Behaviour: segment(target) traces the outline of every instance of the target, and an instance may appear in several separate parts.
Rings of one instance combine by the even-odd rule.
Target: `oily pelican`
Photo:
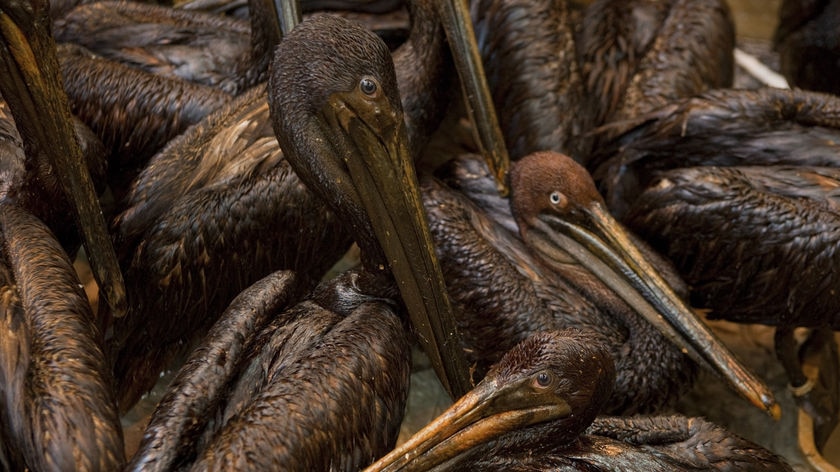
[[[595,418],[609,396],[614,371],[608,351],[596,338],[574,330],[537,332],[508,352],[475,388],[402,445],[369,467],[365,472],[440,470],[528,470],[599,471],[748,470],[763,471],[792,470],[781,458],[763,448],[698,418],[674,417]]]
[[[366,273],[349,272],[322,284],[305,300],[293,306],[294,273],[276,272],[259,281],[238,296],[187,361],[167,391],[154,414],[128,470],[167,470],[190,467],[194,470],[358,470],[393,448],[405,407],[410,360],[407,333],[394,309],[394,292],[375,294]],[[306,406],[301,408],[300,398],[305,398]]]
[[[102,2],[79,4],[62,18],[55,21],[54,32],[57,41],[78,44],[103,57],[128,64],[156,74],[175,77],[218,88],[228,93],[237,94],[266,79],[271,49],[281,37],[278,15],[273,2],[250,1],[252,27],[242,20],[201,12],[180,10],[165,6],[135,2]]]
[[[716,91],[671,105],[647,117],[645,121],[621,137],[614,146],[615,155],[607,161],[604,184],[612,206],[632,228],[672,259],[691,287],[694,305],[711,310],[710,317],[776,326],[776,352],[797,392],[797,400],[821,422],[837,413],[825,410],[800,367],[792,330],[798,326],[837,330],[833,273],[837,186],[840,182],[835,111],[840,103],[835,96],[798,90],[761,89],[754,91]],[[698,231],[711,237],[697,239]],[[677,159],[671,150],[681,149]]]
[[[782,0],[778,14],[779,22],[773,38],[774,48],[779,54],[781,71],[791,85],[805,89],[836,94],[840,93],[840,88],[833,78],[837,74],[840,61],[840,45],[837,31],[840,19],[840,2],[833,0]]]
[[[173,138],[232,99],[228,94],[215,88],[150,73],[94,55],[81,46],[65,43],[57,46],[64,87],[68,95],[72,111],[100,137],[109,153],[109,183],[120,199],[125,190],[118,180],[130,181],[155,153]]]
[[[393,277],[419,337],[447,391],[455,397],[468,389],[467,370],[457,341],[458,335],[418,193],[400,100],[397,91],[396,77],[384,44],[371,33],[341,18],[324,15],[313,21],[301,23],[276,51],[269,87],[269,103],[275,132],[298,176],[350,224],[360,247],[363,267],[380,277]],[[333,53],[334,44],[350,45],[341,56]]]
[[[230,419],[208,443],[193,466],[197,470],[266,467],[299,470],[355,470],[377,452],[392,443],[407,385],[408,359],[405,335],[387,335],[403,328],[392,310],[400,294],[413,310],[417,300],[446,302],[442,283],[429,284],[429,267],[436,263],[429,244],[421,245],[415,240],[424,229],[418,201],[406,200],[399,183],[414,184],[408,160],[408,145],[396,85],[396,79],[387,47],[374,34],[338,16],[313,16],[296,27],[276,49],[269,89],[271,117],[280,143],[300,175],[314,178],[309,185],[345,219],[350,221],[362,254],[363,270],[321,285],[309,299],[274,320],[255,345],[261,354],[242,373],[243,379],[234,390]],[[284,328],[297,316],[302,325],[321,326],[304,332],[317,332],[310,349],[297,350],[294,343],[282,344],[282,339],[309,335]],[[355,402],[341,392],[379,391],[348,421],[339,408]],[[313,408],[300,408],[300,389],[325,399],[324,418]],[[391,271],[403,277],[407,253],[417,262],[425,262],[420,271],[394,281]],[[323,335],[317,334],[333,324],[331,310],[347,314],[346,322]],[[290,435],[262,431],[278,419],[290,429]],[[344,428],[348,425],[362,425],[372,435],[370,441]],[[288,345],[302,361],[285,366],[284,351]],[[307,367],[335,372],[335,379],[313,376]],[[264,372],[273,363],[281,364],[277,375]],[[324,432],[324,424],[331,425],[330,434],[312,434],[310,428]],[[288,79],[307,76],[306,71],[318,71],[305,81]],[[369,356],[364,346],[376,346],[377,355]],[[384,353],[397,351],[394,365]],[[336,56],[333,45],[341,43],[343,54]],[[381,185],[363,194],[370,184]],[[373,156],[365,167],[366,152]],[[287,441],[302,440],[293,447]],[[384,363],[393,369],[380,370]]]
[[[256,87],[178,138],[153,159],[135,183],[125,209],[116,221],[117,238],[134,307],[126,320],[116,321],[111,346],[117,351],[116,374],[121,391],[121,408],[128,408],[155,380],[158,372],[173,354],[171,348],[205,331],[235,295],[259,277],[283,267],[298,271],[302,286],[309,288],[348,247],[351,239],[346,218],[339,219],[301,183],[281,152],[269,123],[264,85]],[[451,63],[445,50],[445,38],[431,1],[412,2],[412,33],[405,44],[393,56],[406,110],[409,146],[415,156],[425,144],[426,139],[444,114],[446,101],[438,95],[449,93]],[[183,315],[177,318],[167,316],[152,323],[157,314],[174,310]],[[222,209],[226,216],[197,221],[194,215],[215,215]],[[227,218],[228,208],[234,208],[237,218]],[[232,269],[235,277],[218,266]]]
[[[624,300],[681,347],[697,362],[708,367],[721,376],[754,405],[777,417],[780,413],[779,407],[768,388],[742,366],[712,332],[708,330],[652,266],[627,233],[609,214],[605,204],[586,170],[566,155],[550,152],[527,155],[511,170],[512,210],[523,239],[550,266],[563,270],[570,257],[592,272]]]
[[[840,105],[837,98],[831,95],[800,90],[763,88],[754,90],[719,89],[674,102],[654,111],[629,120],[606,125],[605,130],[613,126],[625,131],[598,150],[594,158],[604,163],[594,173],[611,211],[621,220],[628,208],[659,171],[683,167],[703,166],[776,165],[839,167],[836,111]],[[681,149],[675,154],[672,149]]]
[[[676,0],[664,2],[608,0],[590,2],[581,14],[567,1],[531,2],[520,0],[482,0],[472,4],[473,18],[496,107],[506,111],[500,119],[512,157],[518,159],[532,152],[550,150],[567,153],[580,162],[588,162],[593,140],[588,134],[592,128],[616,119],[648,110],[672,99],[688,96],[732,83],[734,28],[727,4],[719,0]]]
[[[489,367],[516,344],[535,332],[572,327],[589,331],[608,347],[616,367],[617,377],[603,412],[611,414],[647,413],[659,410],[676,399],[692,385],[696,372],[695,366],[683,352],[592,274],[570,260],[561,270],[549,268],[518,237],[518,228],[510,213],[509,200],[499,196],[488,169],[475,157],[461,156],[450,164],[443,181],[424,174],[420,179],[423,199],[436,249],[451,298],[455,306],[464,349],[468,360],[474,367],[474,379],[481,379]]]
[[[87,298],[70,260],[49,229],[39,220],[7,199],[0,200],[0,235],[2,239],[0,305],[0,422],[0,466],[5,470],[78,470],[105,471],[117,470],[124,464],[123,437],[112,386],[113,380],[102,349],[102,340]]]
[[[0,74],[0,90],[10,106],[11,113],[15,118],[15,124],[24,140],[25,150],[31,162],[48,162],[57,176],[65,197],[69,202],[76,225],[82,236],[94,276],[99,284],[103,297],[116,316],[122,316],[126,310],[125,290],[122,277],[88,170],[84,166],[80,148],[73,135],[67,99],[60,86],[59,70],[54,44],[49,33],[50,27],[47,2],[37,0],[30,2],[16,1],[4,4],[0,13],[0,33],[3,37],[0,49],[0,56],[5,66]],[[38,158],[37,153],[43,153],[47,159]]]

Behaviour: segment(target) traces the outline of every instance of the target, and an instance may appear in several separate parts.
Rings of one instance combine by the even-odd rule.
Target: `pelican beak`
[[[274,13],[274,17],[279,24],[279,30],[283,35],[287,35],[297,24],[301,22],[302,18],[299,0],[261,0],[270,3],[269,11]]]
[[[567,254],[591,271],[695,361],[721,376],[737,391],[751,403],[777,419],[781,416],[781,410],[769,388],[740,363],[729,350],[702,322],[671,288],[646,259],[624,229],[604,208],[602,204],[597,202],[582,208],[581,223],[568,221],[553,214],[541,213],[526,236],[531,244],[544,256],[547,262],[559,264],[568,260]]]
[[[329,100],[329,114],[350,138],[356,149],[345,153],[344,162],[358,198],[366,210],[380,245],[388,261],[415,330],[445,388],[453,398],[458,398],[471,388],[467,366],[461,347],[454,316],[432,240],[419,192],[419,187],[407,143],[407,137],[401,109],[390,106],[387,100],[376,100],[376,106],[371,106],[370,99],[357,90],[333,94]]]
[[[461,83],[468,115],[474,128],[478,144],[491,172],[495,177],[500,194],[505,197],[509,192],[506,178],[510,167],[510,160],[498,120],[491,94],[487,83],[466,0],[438,0],[437,9],[444,27]]]
[[[432,422],[419,431],[403,444],[367,468],[365,472],[423,471],[427,470],[454,458],[477,445],[494,439],[505,433],[543,422],[547,422],[571,416],[571,407],[567,402],[554,395],[550,399],[528,395],[527,379],[499,387],[495,379],[485,379]]]
[[[60,79],[55,47],[51,34],[47,0],[24,1],[14,0],[0,5],[0,59],[4,63],[0,70],[0,89],[8,104],[24,142],[28,159],[35,159],[38,153],[44,154],[58,176],[59,181],[69,201],[84,242],[93,272],[103,297],[111,309],[113,316],[122,316],[127,308],[126,295],[123,280],[98,199],[73,131],[70,119],[70,110]]]

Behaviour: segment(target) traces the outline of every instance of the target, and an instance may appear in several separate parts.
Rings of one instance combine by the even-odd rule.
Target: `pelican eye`
[[[542,387],[549,387],[552,383],[553,377],[550,373],[546,371],[542,371],[537,374],[536,378],[536,382],[537,386]]]
[[[549,198],[550,202],[554,205],[560,204],[560,203],[563,199],[561,194],[559,191],[555,191],[550,194]]]
[[[379,89],[378,83],[374,78],[370,77],[363,77],[359,83],[359,89],[365,94],[369,96],[376,96]]]

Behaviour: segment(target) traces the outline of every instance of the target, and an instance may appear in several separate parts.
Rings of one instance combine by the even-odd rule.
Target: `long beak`
[[[302,19],[300,4],[299,0],[273,0],[273,9],[275,13],[275,17],[279,19],[280,29],[284,36],[289,34],[289,33]]]
[[[571,414],[571,407],[559,397],[553,402],[536,401],[522,392],[527,388],[522,385],[526,380],[500,387],[493,381],[485,380],[445,411],[438,418],[418,432],[400,446],[367,468],[365,472],[421,471],[428,470],[457,456],[479,444],[498,437],[505,433],[535,424],[567,417]]]
[[[781,410],[769,388],[740,363],[729,350],[698,318],[673,291],[631,241],[625,230],[598,204],[586,207],[586,226],[570,222],[552,215],[541,214],[538,220],[528,232],[529,242],[549,260],[562,261],[566,252],[591,271],[694,360],[720,375],[737,391],[751,403],[777,419],[781,416]]]
[[[487,83],[466,0],[438,0],[438,9],[447,37],[461,82],[468,114],[476,133],[477,141],[492,173],[495,177],[498,189],[504,197],[509,193],[506,177],[510,166],[510,160],[500,127],[490,91]]]
[[[25,145],[25,151],[29,159],[34,159],[37,153],[44,153],[57,174],[62,187],[70,203],[83,239],[95,278],[114,316],[121,316],[126,312],[127,304],[123,279],[94,188],[72,128],[70,110],[60,79],[58,62],[50,28],[47,0],[13,0],[0,5],[0,34],[2,38],[0,53],[4,66],[0,68],[0,90],[8,103]]]
[[[357,146],[357,151],[345,159],[350,177],[367,212],[380,245],[387,258],[413,325],[444,387],[454,399],[471,389],[466,360],[462,351],[452,306],[448,297],[441,269],[435,251],[419,192],[419,187],[408,147],[405,126],[401,115],[391,111],[378,110],[378,116],[362,116],[353,110],[352,98],[344,102],[340,95],[333,97],[333,109],[345,110],[339,114],[342,126]]]

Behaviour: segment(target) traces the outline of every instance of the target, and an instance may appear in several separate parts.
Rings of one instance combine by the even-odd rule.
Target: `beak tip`
[[[770,399],[765,399],[765,403],[767,412],[774,420],[779,421],[781,418],[782,413],[781,406],[772,398],[768,398]]]

